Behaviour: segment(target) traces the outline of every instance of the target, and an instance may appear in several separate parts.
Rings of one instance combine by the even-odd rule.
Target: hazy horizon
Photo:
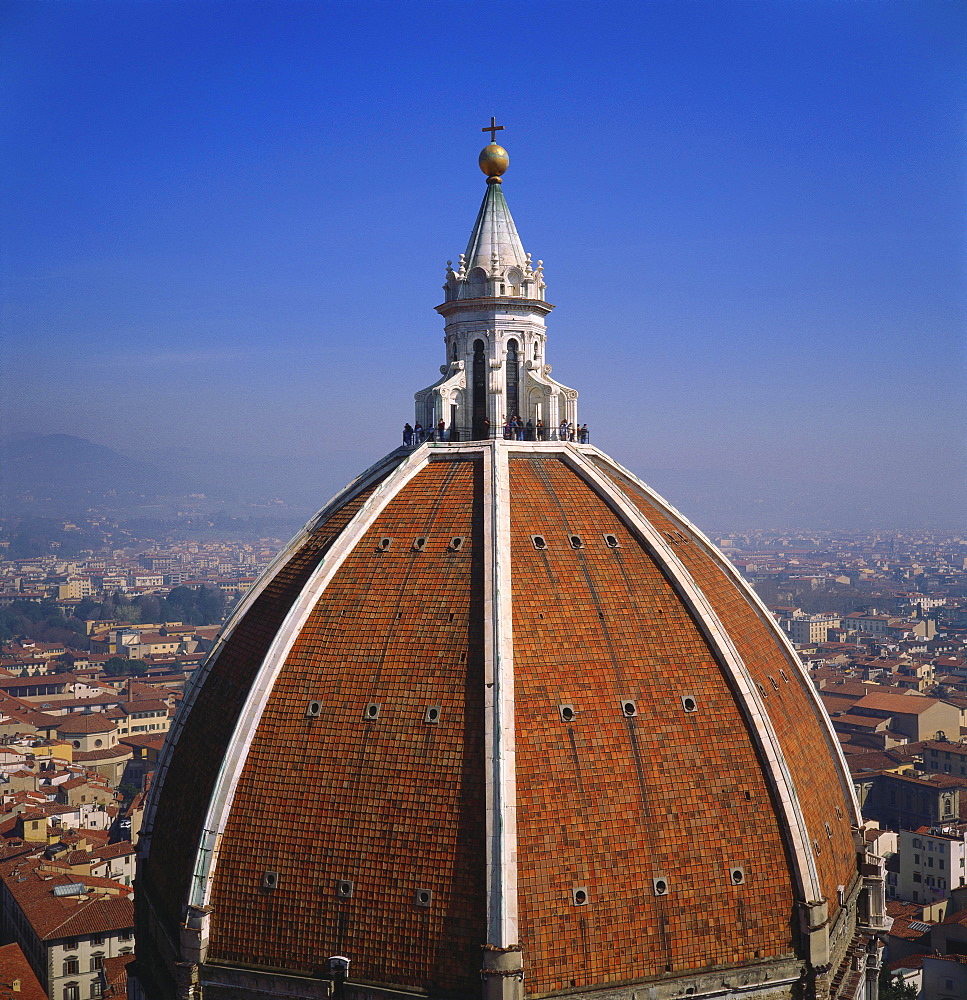
[[[3,366],[0,389],[4,435],[72,433],[140,459],[186,456],[298,473],[296,480],[331,492],[396,445],[415,391],[433,382],[442,359],[443,320],[435,314],[447,261],[462,252],[485,187],[476,163],[484,123],[496,114],[512,161],[503,186],[526,249],[545,262],[549,302],[547,358],[560,380],[580,390],[580,416],[597,444],[639,475],[664,470],[694,492],[704,517],[723,507],[816,520],[876,518],[884,525],[963,524],[965,471],[963,346],[965,7],[952,2],[882,4],[818,2],[562,5],[529,8],[497,2],[475,11],[434,2],[364,7],[330,3],[137,4],[80,1],[69,4],[8,3],[2,42],[4,184],[0,185]]]

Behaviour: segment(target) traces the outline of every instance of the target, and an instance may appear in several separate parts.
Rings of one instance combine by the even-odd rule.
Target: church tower
[[[495,142],[495,132],[504,128],[491,119],[491,143],[481,151],[478,162],[487,179],[487,188],[465,252],[460,255],[456,271],[448,260],[444,302],[435,308],[445,319],[446,363],[440,367],[441,379],[416,395],[416,421],[429,430],[444,422],[446,440],[480,440],[502,435],[504,425],[518,417],[521,429],[531,426],[531,439],[556,440],[562,433],[569,437],[577,424],[577,392],[550,378],[551,366],[546,363],[546,317],[554,307],[546,301],[543,262],[532,263],[531,254],[525,252],[502,189],[502,177],[510,163],[507,151]]]

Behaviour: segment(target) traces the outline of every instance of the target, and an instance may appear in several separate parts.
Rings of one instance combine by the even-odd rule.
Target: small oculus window
[[[570,544],[573,549],[581,549],[585,546],[580,535],[573,534],[569,536],[569,540]]]
[[[415,905],[423,907],[429,907],[432,901],[432,891],[427,888],[417,888],[415,896]]]
[[[322,705],[320,701],[309,701],[305,711],[305,717],[309,719],[315,719],[320,717]]]
[[[412,544],[412,549],[418,552],[423,551],[427,543],[427,538],[423,536],[415,538]]]
[[[365,720],[375,720],[379,718],[381,707],[381,705],[377,703],[369,703],[365,706],[363,715]]]
[[[686,713],[693,713],[697,711],[697,702],[695,696],[691,694],[685,694],[681,698],[682,707]]]
[[[344,899],[348,899],[353,896],[354,888],[353,882],[349,880],[339,880],[336,885],[336,894],[338,898]]]
[[[638,715],[636,703],[633,699],[621,699],[620,706],[623,715],[627,718],[632,718]]]
[[[669,886],[667,878],[664,876],[658,876],[653,879],[653,891],[656,896],[660,896],[667,895],[669,891]]]
[[[279,883],[279,876],[277,872],[271,871],[264,871],[262,878],[262,888],[266,890],[273,890],[277,888]]]
[[[544,536],[540,535],[531,535],[534,548],[538,550],[543,550],[547,548],[547,542]]]
[[[577,886],[572,888],[572,902],[576,905],[587,905],[589,901],[589,894],[586,886]]]
[[[569,704],[559,705],[559,714],[562,721],[566,723],[572,722],[576,716],[576,712],[573,705]]]
[[[610,548],[616,549],[621,546],[616,535],[608,533],[603,535],[604,540],[606,545]]]
[[[729,879],[731,884],[736,885],[744,884],[746,880],[746,875],[744,867],[739,865],[733,865],[729,867]]]
[[[448,545],[448,549],[455,552],[461,550],[465,542],[465,538],[461,536],[456,536],[451,538]]]
[[[388,551],[391,548],[393,540],[391,537],[381,537],[377,544],[377,551],[382,552]]]
[[[440,722],[441,707],[437,705],[433,705],[428,707],[425,712],[423,721],[427,724],[436,725]]]

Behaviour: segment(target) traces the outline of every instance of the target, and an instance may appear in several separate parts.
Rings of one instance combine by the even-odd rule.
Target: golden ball
[[[498,177],[506,171],[509,165],[509,157],[506,150],[495,142],[488,145],[481,151],[478,161],[481,170],[489,177]]]

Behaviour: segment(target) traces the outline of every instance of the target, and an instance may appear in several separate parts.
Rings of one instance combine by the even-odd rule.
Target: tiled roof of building
[[[933,922],[924,921],[919,916],[900,916],[894,917],[892,926],[890,930],[890,936],[903,940],[912,941],[920,939],[929,934]]]
[[[118,705],[114,712],[121,716],[129,716],[139,712],[150,712],[167,713],[169,707],[166,702],[156,699],[153,700],[145,699],[132,702],[125,702]]]
[[[34,676],[22,677],[0,678],[0,690],[14,689],[22,687],[45,685],[69,685],[74,683],[78,680],[73,673],[64,673],[62,674],[39,674]]]
[[[936,740],[928,740],[907,746],[904,750],[924,751],[937,750],[935,751],[961,755],[967,755],[967,743]]]
[[[105,734],[115,731],[116,723],[103,712],[93,712],[91,713],[73,713],[60,719],[57,726],[58,733],[78,735],[101,733]]]
[[[886,771],[910,763],[903,756],[887,750],[888,751],[869,751],[862,753],[852,753],[847,756],[847,764],[853,774],[871,770]],[[867,832],[878,835],[883,831],[873,830]]]
[[[136,849],[132,843],[128,841],[120,841],[113,844],[106,845],[98,849],[92,854],[92,858],[101,861],[113,859],[127,855],[132,855],[136,853]]]
[[[942,703],[937,699],[909,694],[876,693],[867,695],[856,703],[855,707],[861,709],[867,709],[895,714],[919,715]]]
[[[75,750],[73,756],[75,762],[82,763],[94,764],[112,760],[118,760],[131,755],[131,748],[119,742],[116,746],[89,751]]]
[[[151,749],[160,750],[164,744],[165,738],[164,734],[156,735],[147,735],[133,734],[124,736],[119,738],[119,744],[123,744],[133,748],[144,749]]]
[[[0,946],[0,1000],[48,1000],[47,995],[17,943]]]
[[[887,963],[886,968],[891,972],[909,969],[913,970],[922,968],[924,959],[928,957],[936,957],[935,955],[921,954],[916,955],[909,955],[899,959],[893,960]]]
[[[38,864],[25,863],[2,874],[6,887],[27,919],[35,933],[42,941],[112,932],[133,927],[133,908],[130,889],[111,880],[84,875],[83,884],[91,891],[75,896],[57,896],[53,891],[56,886],[69,886],[77,881],[72,875],[43,872]]]
[[[842,724],[864,730],[875,731],[880,729],[887,724],[887,720],[882,718],[859,715],[848,713],[841,713],[832,716],[833,725]]]
[[[104,988],[101,1000],[127,1000],[127,981],[128,977],[127,970],[128,965],[135,960],[135,954],[131,954],[103,959],[102,974],[104,981]]]

